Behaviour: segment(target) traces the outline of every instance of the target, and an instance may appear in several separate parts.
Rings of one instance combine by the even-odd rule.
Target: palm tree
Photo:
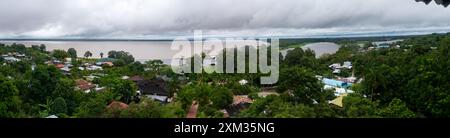
[[[380,87],[385,87],[384,85],[386,81],[386,79],[384,75],[381,71],[380,69],[369,69],[369,71],[366,77],[365,76],[365,81],[368,82],[371,92],[371,98],[372,102],[375,95],[375,89],[378,89],[378,91]]]
[[[47,117],[50,113],[52,109],[51,108],[52,103],[53,105],[53,101],[49,99],[47,99],[45,104],[39,104],[39,108],[40,107],[44,108],[44,110],[39,111],[39,116],[42,117]]]

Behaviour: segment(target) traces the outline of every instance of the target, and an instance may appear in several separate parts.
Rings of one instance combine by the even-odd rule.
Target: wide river
[[[161,59],[166,62],[173,58],[175,54],[181,54],[185,57],[192,55],[191,51],[185,52],[181,52],[181,50],[171,50],[172,41],[0,41],[0,43],[9,44],[15,43],[27,45],[25,46],[30,47],[34,45],[46,44],[46,50],[49,51],[56,49],[68,50],[70,48],[76,49],[78,57],[83,57],[84,53],[88,51],[92,52],[94,58],[100,58],[100,53],[104,53],[104,56],[107,56],[107,53],[112,50],[129,52],[130,54],[134,56],[137,61],[143,61],[151,59]],[[199,54],[202,50],[196,47],[197,48],[194,53]],[[219,50],[214,51],[210,51],[212,55],[217,54]]]
[[[314,51],[316,55],[316,58],[318,58],[326,54],[333,54],[337,52],[341,46],[335,43],[325,42],[321,42],[317,43],[311,43],[304,46],[301,48],[304,50],[310,49]],[[294,49],[292,48],[284,50],[281,51],[281,52],[284,57],[288,52],[289,51]]]
[[[15,43],[19,43],[23,44],[27,46],[45,44],[48,51],[56,49],[60,49],[67,50],[70,48],[75,48],[79,57],[82,57],[86,51],[92,52],[94,58],[99,58],[102,51],[106,56],[109,51],[113,50],[120,51],[124,51],[128,52],[134,56],[136,60],[140,61],[144,61],[150,59],[161,59],[165,61],[172,59],[175,54],[180,53],[187,57],[192,54],[189,52],[180,52],[180,50],[171,50],[172,41],[0,41],[0,43],[9,44]],[[334,43],[313,43],[305,46],[302,48],[309,48],[315,51],[318,57],[326,53],[334,53],[341,47]],[[220,50],[219,48],[215,50],[211,50],[211,55],[217,54]],[[202,49],[198,49],[193,53],[198,53]],[[281,53],[286,52],[286,50]]]

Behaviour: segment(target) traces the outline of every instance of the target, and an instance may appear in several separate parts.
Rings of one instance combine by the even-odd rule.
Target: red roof
[[[187,115],[187,118],[196,118],[197,114],[198,106],[199,106],[197,102],[198,101],[193,101],[189,111]]]
[[[122,102],[112,101],[114,102],[112,102],[107,106],[108,108],[121,109],[127,109],[129,106],[126,104]]]
[[[237,105],[241,103],[253,103],[253,100],[251,99],[246,95],[237,95],[239,96],[234,96],[233,99],[233,105]]]
[[[106,62],[102,63],[105,64],[109,66],[113,66],[114,64],[111,62]]]
[[[84,91],[87,90],[97,87],[95,85],[90,82],[86,81],[87,80],[83,80],[79,79],[81,80],[76,80],[76,84],[78,88]]]
[[[136,82],[138,81],[142,81],[145,79],[143,77],[139,76],[134,76],[128,79],[134,81]]]
[[[56,64],[55,66],[58,68],[64,68],[64,64]]]

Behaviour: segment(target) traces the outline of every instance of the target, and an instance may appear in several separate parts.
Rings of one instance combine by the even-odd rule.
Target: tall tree
[[[304,68],[294,67],[292,68],[282,69],[280,73],[280,79],[278,87],[278,91],[281,92],[292,91],[294,101],[300,103],[310,105],[316,102],[324,102],[332,98],[332,93],[323,90],[323,85],[315,76],[312,71]]]
[[[93,55],[90,51],[86,51],[84,55],[85,58],[88,58],[93,56]]]
[[[63,78],[59,80],[58,81],[52,94],[53,99],[60,97],[64,99],[67,106],[67,112],[65,112],[69,115],[74,112],[75,109],[78,105],[80,100],[80,96],[79,96],[81,93],[75,91],[75,83],[74,81],[70,79]]]
[[[233,94],[229,89],[222,87],[218,87],[220,88],[216,88],[212,94],[211,99],[211,100],[213,104],[216,108],[223,109],[232,104],[233,100]]]
[[[404,102],[399,99],[395,98],[395,99],[391,101],[391,102],[388,106],[388,107],[380,109],[380,111],[378,111],[381,117],[382,116],[388,118],[411,118],[415,117],[415,113],[408,109],[408,108]]]
[[[68,57],[69,57],[69,55],[66,51],[57,49],[56,49],[52,51],[52,56],[57,59],[62,60],[63,60]]]
[[[42,44],[39,46],[39,49],[42,51],[40,52],[45,52],[46,50],[46,45]]]
[[[53,101],[50,110],[51,108],[51,114],[55,114],[57,115],[61,114],[65,115],[67,112],[67,105],[65,100],[64,99],[64,98],[59,97],[57,98]]]
[[[145,68],[145,67],[142,63],[138,62],[134,62],[128,65],[129,73],[133,74],[131,75],[135,75],[142,74],[144,72]]]
[[[378,102],[373,102],[369,99],[363,97],[359,95],[353,94],[350,95],[343,98],[343,104],[345,117],[354,118],[378,118],[381,116],[377,115],[378,106]]]
[[[18,90],[12,81],[2,77],[0,79],[0,118],[10,118],[17,117],[16,115],[18,112],[19,114],[21,101],[19,96],[19,92]]]
[[[93,98],[81,103],[79,107],[78,106],[76,112],[75,116],[82,118],[92,118],[101,117],[102,113],[106,110],[106,105],[107,103],[105,101],[97,99],[98,98]]]
[[[77,58],[77,51],[73,48],[69,48],[68,51],[69,56],[73,59]]]
[[[108,58],[121,59],[127,64],[129,64],[135,61],[134,57],[129,53],[124,51],[116,51],[112,50],[114,51],[109,51],[108,54]]]
[[[295,48],[295,49],[288,52],[284,59],[282,63],[289,66],[310,67],[308,68],[318,68],[318,62],[315,56],[315,55],[314,51],[310,50],[311,49],[304,50],[301,48]]]
[[[156,71],[158,72],[163,65],[164,65],[162,60],[150,60],[145,62],[145,66],[150,70],[152,71]]]
[[[119,79],[121,80],[113,80],[114,84],[112,87],[112,92],[117,95],[121,97],[121,100],[126,103],[130,103],[133,100],[132,97],[135,96],[137,89],[135,83],[129,80],[123,80]]]
[[[162,113],[161,108],[162,110],[162,105],[158,102],[144,98],[145,99],[142,99],[140,103],[136,104],[132,103],[127,109],[123,110],[119,116],[121,117],[130,118],[161,118]]]
[[[60,71],[53,66],[39,65],[38,65],[32,73],[31,75],[30,86],[30,90],[28,94],[27,93],[28,100],[30,100],[38,103],[42,103],[46,101],[46,99],[50,99],[55,89],[55,87],[59,79],[62,75]]]

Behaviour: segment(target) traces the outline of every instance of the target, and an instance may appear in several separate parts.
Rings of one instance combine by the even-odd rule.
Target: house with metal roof
[[[350,83],[342,81],[332,79],[324,78],[323,80],[322,78],[322,82],[326,85],[333,86],[333,87],[346,88],[346,89],[352,86],[352,83]]]

